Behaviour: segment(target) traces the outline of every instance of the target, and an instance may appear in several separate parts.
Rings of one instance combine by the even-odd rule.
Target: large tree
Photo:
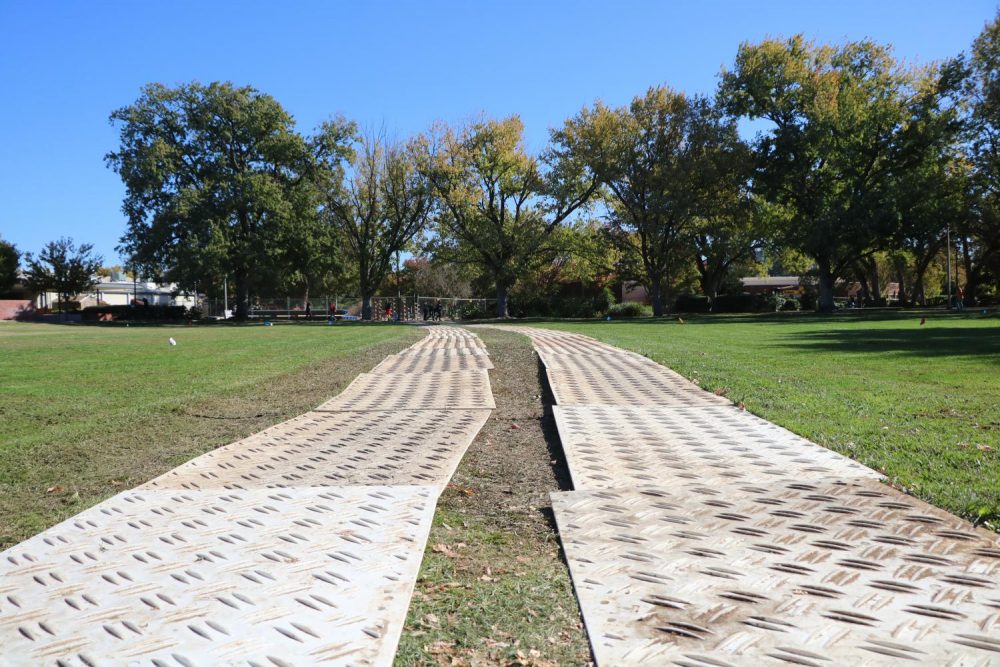
[[[784,212],[784,221],[776,230],[780,244],[803,251],[815,261],[819,273],[820,311],[832,311],[834,281],[849,267],[877,250],[897,228],[899,217],[893,194],[894,176],[916,158],[907,152],[913,147],[901,140],[912,111],[910,104],[920,94],[914,92],[912,74],[897,65],[889,49],[869,41],[853,42],[837,47],[812,45],[799,35],[786,40],[769,39],[757,44],[741,44],[733,69],[723,73],[720,95],[732,113],[769,122],[769,128],[758,136],[759,167],[754,182],[759,192]]]
[[[1000,236],[1000,11],[974,42],[970,57],[963,63],[967,66],[964,92],[970,104],[967,126],[967,138],[973,165],[970,193],[971,215],[961,230],[961,243],[964,265],[968,282],[967,292],[974,296],[982,283],[993,280],[995,288],[1000,288]]]
[[[655,316],[664,314],[664,290],[669,278],[693,257],[692,239],[700,241],[700,264],[708,290],[715,288],[730,263],[744,251],[720,237],[724,234],[729,238],[733,226],[741,227],[746,222],[740,209],[747,178],[747,148],[739,138],[736,125],[705,97],[690,97],[665,87],[657,87],[634,99],[629,106],[613,109],[599,103],[569,120],[556,135],[556,141],[579,160],[606,188],[611,223],[617,239],[631,248],[641,263],[641,278],[650,295]]]
[[[120,248],[140,268],[179,283],[183,288],[196,288],[199,282],[229,278],[236,286],[236,318],[241,319],[248,315],[250,291],[275,274],[274,258],[280,256],[280,243],[287,237],[282,228],[300,223],[299,188],[309,188],[313,162],[305,140],[295,132],[293,119],[274,98],[248,87],[216,82],[209,85],[194,83],[172,88],[159,84],[148,85],[135,103],[111,113],[111,119],[120,129],[120,148],[105,158],[127,186],[123,208],[129,223]]]
[[[574,154],[567,151],[558,141],[539,158],[529,155],[523,143],[523,124],[517,116],[500,120],[478,120],[458,130],[442,127],[424,142],[422,153],[423,168],[432,184],[439,208],[436,220],[437,253],[452,260],[476,265],[488,276],[495,288],[498,318],[508,317],[508,294],[518,278],[539,263],[555,258],[559,250],[554,231],[589,200],[599,186],[597,179],[589,174]]]
[[[341,174],[341,180],[331,179],[327,193],[325,213],[330,224],[335,227],[346,242],[356,267],[362,304],[362,319],[372,319],[372,298],[392,269],[394,258],[427,224],[433,201],[429,182],[420,168],[414,146],[391,142],[381,135],[356,136],[351,125],[336,119],[325,124],[316,140],[328,169]],[[355,149],[347,152],[340,151],[345,136],[354,136]]]
[[[17,282],[21,254],[14,244],[0,239],[0,294],[10,291]]]
[[[37,257],[29,253],[25,256],[25,272],[27,285],[36,292],[55,292],[61,304],[70,301],[76,296],[87,291],[96,283],[95,276],[103,261],[99,255],[94,255],[92,244],[83,244],[77,247],[71,238],[62,238],[45,245]]]

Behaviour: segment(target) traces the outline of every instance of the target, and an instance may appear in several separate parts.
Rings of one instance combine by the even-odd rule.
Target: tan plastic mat
[[[784,480],[764,485],[741,484],[719,477],[701,484],[551,494],[555,515],[595,656],[600,666],[678,665],[704,667],[782,664],[819,666],[912,664],[983,667],[1000,664],[1000,539],[946,513],[867,479],[845,483]]]
[[[582,405],[556,405],[554,412],[561,441],[576,491],[663,483],[674,478],[690,480],[721,475],[737,481],[765,482],[781,477],[823,479],[862,477],[879,480],[879,474],[855,461],[811,442],[773,424],[730,406],[681,407]]]
[[[389,355],[370,372],[375,373],[393,374],[410,373],[416,374],[474,370],[488,370],[494,368],[489,356],[472,354],[444,355],[429,353],[412,353]]]
[[[622,364],[620,368],[610,366],[585,369],[547,368],[547,378],[556,403],[560,405],[602,404],[607,405],[684,405],[689,406],[712,405],[733,405],[728,399],[705,391],[676,374],[660,371],[658,367]]]
[[[410,347],[409,351],[440,350],[455,350],[459,349],[468,350],[485,350],[485,347],[478,337],[462,336],[428,336]]]
[[[379,373],[365,373],[358,376],[341,394],[318,407],[317,411],[421,410],[438,409],[495,409],[487,370],[472,370],[467,371],[390,375]]]
[[[137,664],[178,667],[194,665],[391,665],[433,515],[436,490],[429,487],[395,486],[207,492],[201,491],[131,491],[119,495],[0,554],[0,664],[82,666]]]
[[[429,485],[441,489],[448,483],[461,458],[489,416],[490,410],[425,410],[421,411],[311,412],[196,458],[143,485],[148,488],[229,489],[355,485]]]

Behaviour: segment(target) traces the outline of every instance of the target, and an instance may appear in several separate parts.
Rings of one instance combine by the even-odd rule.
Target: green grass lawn
[[[408,345],[422,334],[412,327],[361,324],[252,326],[140,327],[0,323],[0,549],[24,538],[119,491],[137,485],[197,455],[310,409],[387,355]],[[171,336],[178,345],[167,344]]]
[[[1000,317],[996,314],[933,314],[920,326],[921,313],[825,316],[792,313],[751,316],[696,316],[658,320],[538,323],[542,326],[581,333],[645,355],[699,382],[704,389],[725,391],[726,395],[755,413],[886,474],[894,484],[927,501],[979,523],[1000,527]]]

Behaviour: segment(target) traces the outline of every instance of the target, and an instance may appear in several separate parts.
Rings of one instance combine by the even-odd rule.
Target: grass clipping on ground
[[[526,336],[478,329],[497,367],[489,373],[497,408],[466,454],[449,486],[441,496],[396,659],[395,665],[495,665],[536,667],[593,663],[567,567],[563,560],[551,510],[549,492],[568,488],[568,478],[538,361]]]

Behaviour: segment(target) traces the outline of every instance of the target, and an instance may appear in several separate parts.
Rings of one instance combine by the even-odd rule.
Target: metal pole
[[[228,276],[224,276],[224,310],[223,314],[224,318],[228,317]]]
[[[950,224],[946,229],[946,245],[947,267],[947,299],[946,303],[949,310],[952,308],[952,276],[951,255],[950,232]]]

